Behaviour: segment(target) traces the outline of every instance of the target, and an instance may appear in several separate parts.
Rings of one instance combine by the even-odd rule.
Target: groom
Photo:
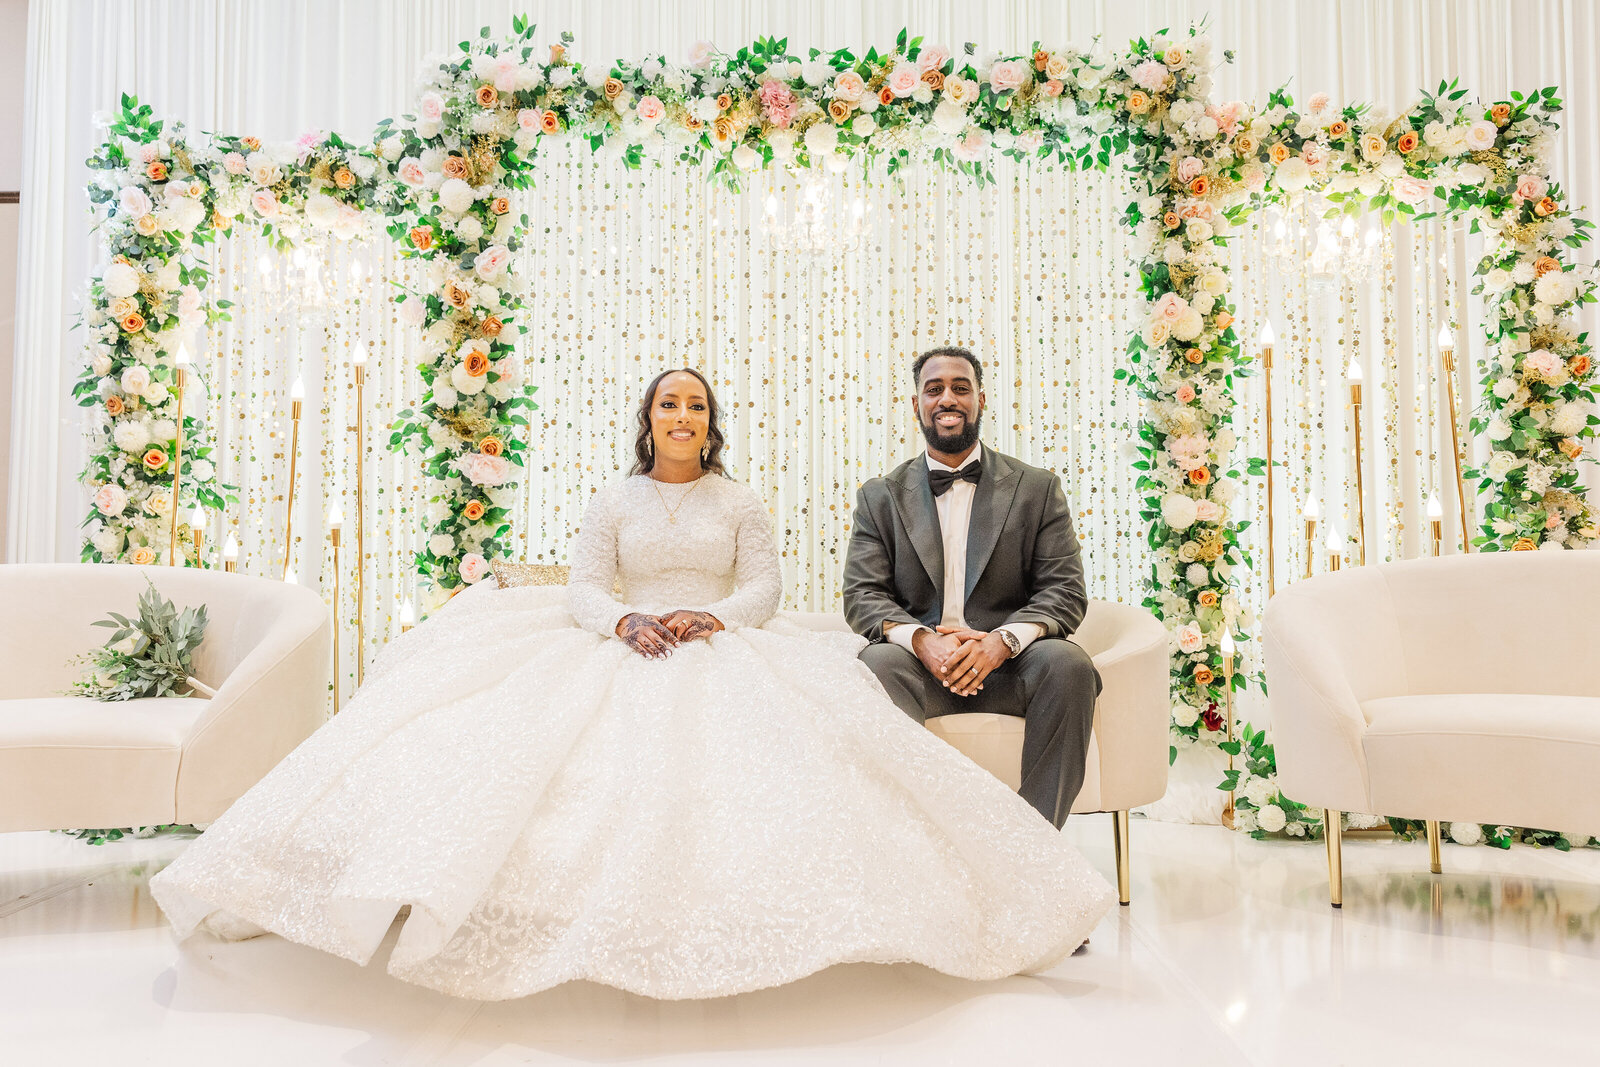
[[[917,720],[966,711],[1025,716],[1020,795],[1060,828],[1082,784],[1100,678],[1086,651],[1065,638],[1081,623],[1088,603],[1082,561],[1063,490],[1054,474],[984,448],[978,440],[984,403],[981,363],[965,348],[945,347],[924,352],[913,362],[914,408],[928,451],[860,487],[844,575],[844,607],[851,628],[871,642],[860,654],[897,706]]]

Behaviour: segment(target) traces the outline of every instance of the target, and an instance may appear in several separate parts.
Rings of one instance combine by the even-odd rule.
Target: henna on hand
[[[661,622],[670,629],[682,641],[704,638],[725,629],[724,625],[714,616],[707,612],[681,609],[661,617]]]
[[[615,630],[618,637],[634,651],[649,658],[664,658],[671,654],[672,648],[678,644],[678,637],[660,618],[642,613],[633,613],[622,617]]]

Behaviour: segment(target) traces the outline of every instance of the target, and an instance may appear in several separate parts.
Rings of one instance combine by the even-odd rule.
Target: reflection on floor
[[[1329,909],[1321,845],[1250,841],[1217,828],[1134,822],[1134,904],[1108,916],[1087,949],[1045,975],[974,985],[914,967],[841,966],[788,987],[714,1001],[659,1003],[580,983],[518,1001],[484,1004],[453,1000],[391,979],[377,963],[367,969],[270,937],[230,945],[199,937],[177,945],[148,894],[147,880],[186,846],[183,840],[126,841],[95,848],[52,834],[0,834],[0,1057],[6,1065],[110,1063],[269,1065],[483,1065],[609,1061],[752,1064],[1109,1063],[1121,1064],[1595,1063],[1591,1017],[1600,997],[1600,853],[1445,847],[1443,877],[1428,876],[1424,843],[1346,839],[1344,912]],[[1108,816],[1074,818],[1066,832],[1108,876],[1112,869]]]

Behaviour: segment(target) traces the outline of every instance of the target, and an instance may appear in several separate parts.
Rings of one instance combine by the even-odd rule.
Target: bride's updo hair
[[[659,386],[668,375],[681,372],[693,375],[704,387],[708,407],[709,424],[706,442],[708,450],[702,462],[704,470],[721,475],[728,476],[720,457],[726,440],[720,425],[720,408],[710,382],[699,372],[690,368],[672,368],[659,373],[645,390],[637,414],[638,427],[635,445],[636,461],[630,473],[635,475],[651,473],[655,464],[652,442],[651,412]]]

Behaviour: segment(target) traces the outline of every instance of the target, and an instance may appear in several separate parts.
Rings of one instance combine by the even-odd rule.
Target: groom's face
[[[922,369],[915,403],[919,423],[930,450],[949,455],[959,455],[968,451],[977,442],[985,398],[976,383],[974,369],[969,361],[959,356],[937,356],[927,360]]]

